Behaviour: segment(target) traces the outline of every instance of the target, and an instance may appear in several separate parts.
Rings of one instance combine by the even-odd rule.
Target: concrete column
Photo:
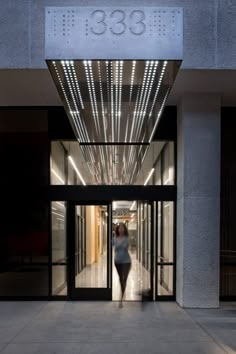
[[[219,307],[219,255],[220,233],[220,96],[207,94],[185,94],[178,108],[178,135],[177,160],[178,164],[177,173],[177,286],[176,300],[182,307],[209,308]]]

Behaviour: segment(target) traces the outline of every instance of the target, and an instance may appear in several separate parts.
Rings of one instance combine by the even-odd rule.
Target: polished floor
[[[127,286],[125,294],[125,301],[140,301],[140,293],[142,290],[150,288],[150,273],[142,265],[136,258],[136,252],[131,252],[132,266],[128,278],[127,282]],[[81,288],[85,287],[86,288],[90,287],[94,288],[99,287],[106,287],[107,283],[107,259],[106,255],[100,256],[100,257],[98,262],[84,268],[82,272],[77,275],[76,280],[76,287]],[[118,275],[115,267],[113,263],[112,276],[112,299],[116,301],[120,299],[120,287]],[[167,291],[159,285],[159,294],[164,295],[168,295]]]
[[[0,302],[0,354],[123,354],[215,354],[236,353],[235,319],[236,309],[236,304],[221,304],[221,309],[203,310],[183,310],[175,302],[152,302],[141,306],[139,302],[126,302],[123,308],[119,308],[117,302],[69,302],[60,301],[52,302],[24,301],[20,302]]]

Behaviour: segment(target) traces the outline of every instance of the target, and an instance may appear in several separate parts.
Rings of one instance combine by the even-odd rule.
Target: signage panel
[[[46,59],[97,59],[101,60],[105,59],[142,60],[150,59],[169,60],[182,60],[183,54],[183,9],[174,7],[122,7],[46,7],[45,49]]]

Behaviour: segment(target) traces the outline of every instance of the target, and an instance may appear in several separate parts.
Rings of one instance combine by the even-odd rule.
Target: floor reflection
[[[132,264],[127,283],[127,286],[124,300],[129,301],[141,301],[140,293],[142,290],[150,288],[150,274],[136,258],[136,251],[130,253],[132,261]],[[107,286],[107,255],[105,254],[99,257],[99,262],[93,264],[84,268],[82,272],[76,276],[76,288],[102,288]],[[112,300],[116,301],[120,299],[121,294],[120,289],[119,278],[114,264],[113,262],[112,273]],[[159,285],[159,295],[169,295],[166,289],[165,289]],[[65,290],[60,293],[60,295],[66,294]]]

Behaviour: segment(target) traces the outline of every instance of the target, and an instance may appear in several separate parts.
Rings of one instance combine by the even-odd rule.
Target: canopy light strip
[[[154,170],[156,169],[152,168],[147,178],[144,183],[144,186],[146,186],[151,177],[154,172]]]
[[[68,158],[70,162],[77,174],[80,180],[85,187],[86,185],[86,184],[77,167],[76,166],[74,161],[72,157],[70,156],[68,156]]]
[[[55,60],[48,62],[49,67],[64,104],[73,128],[79,142],[84,143],[94,142],[119,143],[131,142],[138,143],[144,136],[144,142],[148,143],[151,139],[151,135],[157,119],[160,115],[167,88],[171,88],[176,77],[181,61],[148,60],[144,61],[120,60],[109,60],[104,61],[94,60]]]
[[[153,138],[170,91],[182,61],[151,60],[49,60],[48,65],[66,110],[78,142],[88,144],[87,146],[81,146],[89,170],[98,184],[131,184],[136,179],[149,146],[143,148],[141,144],[150,144]],[[111,147],[109,143],[130,144],[130,146],[116,147]],[[85,183],[79,171],[80,182]],[[89,143],[97,143],[98,147],[89,145]],[[131,144],[140,144],[138,148]],[[109,145],[105,146],[99,145],[99,143]]]

